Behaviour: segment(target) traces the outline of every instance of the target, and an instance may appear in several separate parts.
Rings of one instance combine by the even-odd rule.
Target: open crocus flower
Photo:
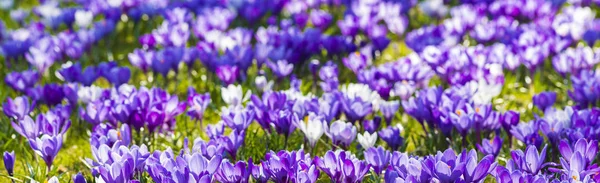
[[[403,144],[404,142],[404,138],[400,136],[402,132],[404,129],[402,125],[400,124],[396,124],[398,125],[388,127],[378,132],[379,136],[380,137],[387,143],[390,148],[394,150],[398,150]]]
[[[481,143],[476,145],[478,150],[484,154],[487,155],[492,155],[495,157],[499,154],[502,147],[503,140],[502,139],[500,136],[496,136],[492,139],[483,139]]]
[[[369,148],[364,152],[365,160],[374,170],[376,174],[381,174],[384,168],[386,168],[389,163],[391,157],[391,153],[383,148],[383,147],[379,146],[378,148],[372,147]]]
[[[330,127],[325,126],[325,134],[332,140],[333,144],[341,146],[345,148],[349,147],[349,146],[354,140],[356,136],[357,132],[356,126],[355,126],[351,123],[344,122],[344,121],[339,120],[334,122],[330,125]]]
[[[553,163],[545,163],[546,153],[546,145],[538,155],[537,147],[533,145],[529,145],[526,150],[526,153],[519,149],[515,150],[511,152],[512,157],[512,161],[515,167],[521,170],[525,171],[534,175],[538,175],[539,170]]]
[[[320,139],[324,132],[325,126],[327,125],[323,118],[313,113],[309,113],[308,117],[303,120],[299,120],[296,124],[298,129],[300,129],[305,135],[305,137],[308,141],[312,148],[313,147],[314,147],[318,140]]]
[[[330,177],[330,180],[337,182],[360,182],[368,171],[370,167],[365,161],[359,160],[355,157],[350,152],[338,150],[336,151],[329,151],[322,157],[315,157],[314,161],[317,166]]]
[[[25,70],[27,71],[19,72],[12,72],[6,75],[4,79],[5,83],[15,90],[21,92],[25,92],[30,88],[34,86],[39,79],[40,78],[40,74],[35,70]]]
[[[574,153],[580,153],[580,154],[584,160],[585,161],[584,166],[589,166],[594,160],[598,152],[598,142],[594,140],[580,139],[574,143],[572,146],[566,141],[565,140],[561,140],[558,147],[559,151],[568,163],[570,162],[570,159]]]
[[[54,160],[59,151],[62,146],[63,142],[62,134],[53,135],[49,135],[45,134],[40,137],[35,138],[33,139],[29,139],[29,143],[31,147],[34,151],[37,154],[43,159],[46,164],[48,170],[51,170]]]
[[[361,146],[365,149],[367,149],[374,146],[376,142],[378,137],[377,133],[373,133],[371,134],[368,132],[364,132],[364,136],[363,134],[359,134],[358,133],[357,140]]]
[[[221,93],[223,100],[226,104],[236,106],[241,104],[249,99],[251,95],[251,90],[247,91],[245,95],[244,94],[241,85],[229,85],[229,86],[221,88]]]
[[[21,120],[30,113],[35,105],[34,101],[31,105],[29,102],[29,98],[25,96],[20,96],[13,99],[12,98],[8,98],[4,104],[2,106],[4,114],[12,119]]]
[[[225,183],[244,183],[248,182],[250,174],[251,174],[251,167],[247,166],[247,163],[240,161],[234,164],[231,163],[226,159],[221,162],[221,164],[216,172],[214,177],[217,181]]]

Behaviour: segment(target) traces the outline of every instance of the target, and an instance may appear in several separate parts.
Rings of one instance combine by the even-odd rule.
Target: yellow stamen
[[[476,107],[475,110],[478,114],[480,112],[480,108],[478,107]]]
[[[460,116],[462,115],[462,112],[460,110],[456,110],[455,113]]]

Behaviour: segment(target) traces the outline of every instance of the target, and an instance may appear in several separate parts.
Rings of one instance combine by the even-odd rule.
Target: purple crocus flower
[[[375,173],[381,175],[382,172],[384,168],[387,168],[389,162],[391,157],[391,153],[383,148],[382,146],[377,147],[379,148],[372,147],[368,149],[364,152],[365,160],[370,166],[374,169]]]
[[[207,125],[207,126],[205,131],[207,135],[208,135],[210,139],[214,139],[223,135],[225,126],[223,122],[221,121],[220,121],[216,124],[211,124]]]
[[[379,130],[380,124],[381,126],[381,117],[377,116],[376,116],[371,120],[364,120],[363,122],[363,126],[364,130],[372,134]]]
[[[85,86],[89,86],[93,84],[96,80],[96,79],[100,77],[100,72],[98,68],[94,66],[89,66],[84,69],[79,78],[79,82],[83,85]]]
[[[574,153],[580,153],[582,157],[585,162],[583,165],[585,166],[589,166],[594,160],[597,154],[598,150],[598,142],[594,140],[580,139],[572,146],[566,141],[562,139],[558,147],[560,153],[561,153],[562,157],[567,158],[566,161],[570,164],[570,160],[568,158],[571,158]]]
[[[544,111],[555,103],[556,99],[556,93],[554,92],[542,92],[534,96],[533,97],[533,102],[540,110]]]
[[[14,172],[14,165],[16,157],[14,151],[11,152],[5,151],[3,155],[4,166],[8,174],[8,175],[12,177]]]
[[[254,112],[250,110],[236,109],[236,107],[232,107],[229,112],[223,112],[229,114],[222,114],[222,119],[227,126],[238,131],[245,131],[248,126],[254,121]]]
[[[390,125],[392,121],[392,119],[398,110],[400,106],[400,102],[398,101],[384,101],[379,104],[380,110],[382,113],[385,119],[387,124]]]
[[[128,82],[131,76],[131,72],[129,68],[127,67],[115,67],[108,70],[108,72],[103,76],[115,87],[119,87],[119,86]]]
[[[201,153],[203,157],[210,159],[216,156],[220,156],[224,153],[224,148],[222,144],[219,144],[217,140],[211,140],[208,142],[206,142],[200,138],[198,138],[194,140],[193,152],[197,152]]]
[[[502,139],[500,136],[496,136],[492,139],[483,139],[481,143],[476,145],[478,150],[484,154],[487,155],[492,155],[495,157],[498,155],[502,147],[503,140]]]
[[[403,137],[400,136],[402,131],[403,131],[403,127],[399,124],[395,125],[397,126],[390,126],[386,128],[385,128],[378,132],[379,137],[386,142],[391,149],[396,150],[403,145],[404,141]]]
[[[267,65],[272,71],[276,77],[281,78],[288,76],[293,71],[294,65],[286,60],[279,60],[274,63],[275,62],[267,62]]]
[[[225,85],[229,85],[235,83],[237,80],[238,76],[240,73],[239,67],[235,66],[223,65],[225,66],[221,66],[217,67],[215,72],[218,77]]]
[[[271,176],[268,171],[267,172],[262,164],[254,165],[249,162],[250,167],[251,165],[251,170],[252,176],[254,179],[256,181],[260,183],[267,183]]]
[[[39,73],[35,70],[25,70],[27,71],[19,72],[12,72],[6,75],[5,79],[5,83],[15,90],[21,92],[25,92],[30,88],[34,86],[39,79],[40,77]]]
[[[40,137],[32,139],[29,139],[29,143],[31,147],[45,162],[48,170],[51,170],[51,168],[53,164],[54,159],[62,146],[63,141],[62,134],[53,135],[49,135],[45,134]]]
[[[328,25],[329,26],[333,19],[332,15],[322,10],[312,10],[310,14],[310,19],[313,25],[323,31],[327,29]]]
[[[533,145],[528,145],[525,153],[519,149],[511,151],[512,161],[516,167],[531,174],[536,175],[538,174],[539,170],[551,164],[545,163],[546,151],[547,147],[545,146],[539,154],[538,153],[537,147]]]
[[[11,122],[11,124],[14,130],[22,136],[26,138],[27,139],[32,139],[36,138],[39,134],[40,132],[41,124],[35,122],[31,117],[27,116],[24,117],[24,118],[17,123],[13,122]]]
[[[203,115],[206,109],[211,102],[210,94],[208,92],[203,94],[196,93],[195,89],[191,87],[188,90],[188,105],[189,107],[187,113],[192,119],[196,119],[202,121],[203,117]]]
[[[251,171],[250,167],[249,166],[248,167],[246,162],[240,161],[234,164],[231,163],[226,159],[221,162],[221,164],[218,171],[217,169],[215,174],[215,178],[220,182],[227,183],[244,183],[248,182]]]
[[[325,134],[331,139],[333,144],[340,146],[343,148],[348,148],[352,142],[353,142],[356,137],[357,131],[356,126],[355,126],[351,123],[346,122],[339,120],[334,122],[329,126],[330,127],[325,126]]]
[[[29,98],[25,96],[20,96],[13,99],[12,98],[8,98],[6,102],[2,106],[4,114],[12,119],[21,120],[30,113],[33,109],[35,105],[34,101],[31,105],[29,102]]]
[[[155,58],[155,52],[153,51],[146,51],[139,49],[135,49],[133,53],[128,53],[128,57],[132,65],[141,69],[145,73],[147,72],[150,66]]]
[[[81,64],[78,62],[77,62],[73,64],[69,63],[65,64],[64,63],[62,67],[58,72],[65,82],[78,82],[82,76],[82,71]]]
[[[245,135],[245,131],[238,131],[234,130],[227,136],[223,136],[218,139],[219,143],[223,145],[225,150],[232,158],[232,159],[236,159],[237,152],[240,146],[244,143]]]
[[[464,162],[464,166],[463,177],[466,182],[481,182],[486,177],[488,173],[495,169],[496,165],[494,161],[494,157],[492,155],[488,155],[482,158],[481,161],[477,162],[477,154],[474,149],[468,152],[468,154],[466,150],[460,154],[460,159]]]
[[[510,132],[514,137],[528,145],[530,145],[541,146],[541,145],[543,141],[543,137],[540,136],[538,132],[539,128],[539,121],[532,121],[528,123],[520,123],[514,128],[512,128]]]
[[[73,181],[73,183],[87,183],[86,179],[85,178],[81,172],[78,173],[74,176],[72,177]]]
[[[339,151],[329,151],[321,158],[317,156],[314,161],[316,166],[318,167],[328,175],[333,182],[360,182],[368,171],[371,166],[364,161],[356,159],[350,152],[338,150]]]
[[[283,134],[286,138],[296,129],[296,125],[295,125],[299,120],[297,114],[291,111],[287,110],[281,110],[272,116],[272,118],[274,118],[273,122],[271,124],[279,134]]]
[[[355,73],[357,73],[357,74],[367,67],[369,63],[368,64],[368,59],[366,56],[359,52],[355,52],[354,54],[349,54],[348,58],[343,58],[343,62],[345,66]]]
[[[95,126],[107,120],[109,116],[110,111],[108,106],[105,106],[103,101],[96,101],[98,102],[94,102],[88,103],[88,104],[85,109],[83,108],[80,109],[80,116],[82,116],[83,120],[84,120],[90,123]]]

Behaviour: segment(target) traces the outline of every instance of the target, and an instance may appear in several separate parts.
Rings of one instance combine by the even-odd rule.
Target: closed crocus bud
[[[85,178],[81,173],[77,173],[74,177],[73,175],[73,183],[86,183],[86,179]]]
[[[402,125],[398,124],[395,126],[390,126],[386,128],[379,131],[379,135],[388,145],[391,149],[396,150],[403,145],[404,141],[404,139],[400,136],[403,129]]]
[[[3,155],[3,159],[5,168],[9,176],[13,176],[14,170],[14,165],[16,157],[14,151],[10,152],[5,151]]]
[[[556,93],[554,92],[542,92],[534,96],[533,97],[533,104],[537,106],[540,110],[544,111],[555,103],[556,99]]]
[[[364,136],[363,134],[358,134],[357,139],[358,143],[365,149],[367,149],[374,146],[376,142],[378,137],[377,133],[373,133],[371,134],[368,132],[364,132]]]
[[[501,149],[503,140],[498,136],[494,137],[496,138],[490,139],[483,139],[481,143],[476,145],[478,150],[484,154],[487,155],[493,155],[494,157],[497,156]]]

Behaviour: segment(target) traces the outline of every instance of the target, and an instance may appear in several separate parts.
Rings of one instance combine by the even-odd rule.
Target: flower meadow
[[[235,182],[374,182],[465,182],[535,183],[552,182],[600,182],[599,150],[600,130],[600,42],[600,0],[61,0],[0,0],[0,103],[0,149],[4,171],[0,170],[0,182],[148,183]]]

